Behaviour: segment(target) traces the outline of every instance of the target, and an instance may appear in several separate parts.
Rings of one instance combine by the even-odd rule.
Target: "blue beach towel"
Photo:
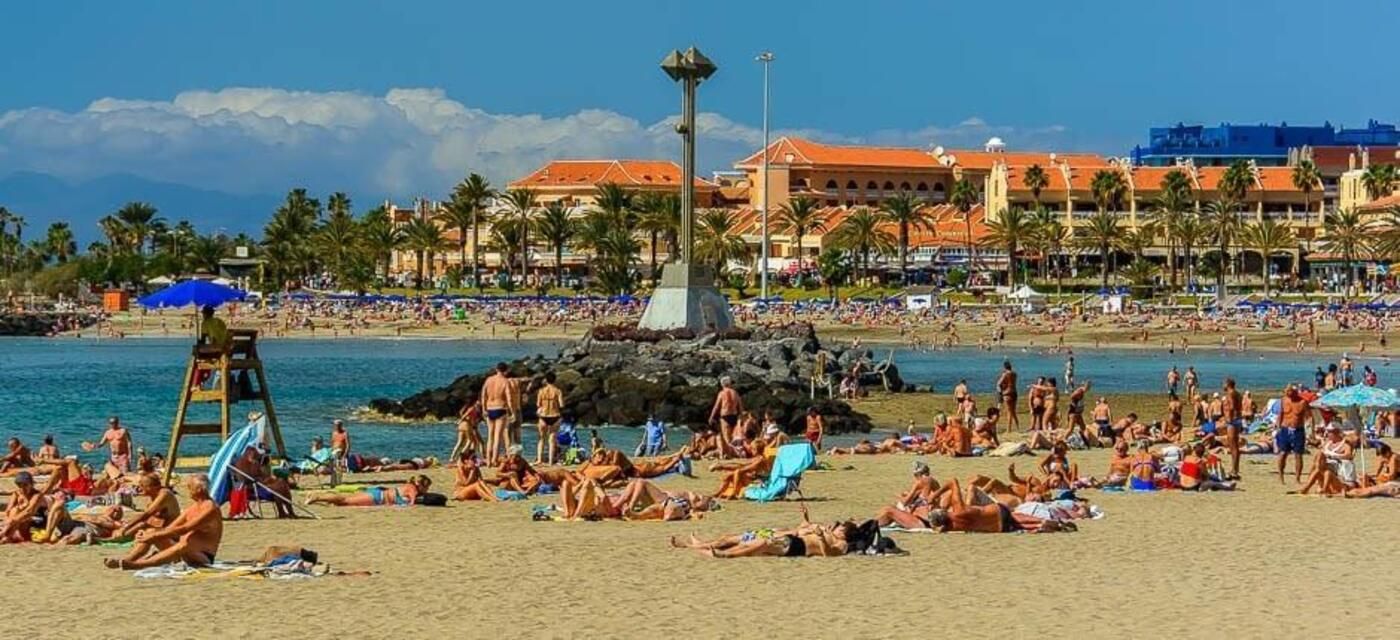
[[[772,470],[764,484],[747,488],[744,492],[745,499],[759,501],[771,501],[784,498],[796,485],[803,472],[815,466],[815,451],[809,442],[780,446],[774,461]]]

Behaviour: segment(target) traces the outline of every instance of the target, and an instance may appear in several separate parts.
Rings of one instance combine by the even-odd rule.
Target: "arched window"
[[[859,188],[857,182],[851,179],[846,185],[846,190],[851,191],[858,190]]]
[[[869,181],[866,186],[866,191],[878,191],[879,187],[875,181]]]
[[[825,189],[834,191],[839,188],[838,182],[833,179],[826,182]]]
[[[883,189],[887,191],[894,191],[895,187],[894,183],[890,181],[886,181],[884,184]]]
[[[933,187],[933,191],[941,193],[945,192],[945,188],[944,184],[940,182],[936,182]]]
[[[900,187],[899,187],[901,191],[910,191],[912,188],[909,182],[901,182]]]
[[[927,183],[923,182],[919,182],[914,189],[919,192],[928,192],[928,187]]]

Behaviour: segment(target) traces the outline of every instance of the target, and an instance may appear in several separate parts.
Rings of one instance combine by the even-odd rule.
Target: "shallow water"
[[[260,346],[287,446],[295,453],[305,451],[313,435],[327,435],[331,419],[346,418],[358,451],[393,457],[447,454],[455,433],[450,425],[403,425],[353,419],[354,412],[374,397],[404,397],[424,388],[444,385],[463,373],[483,370],[498,361],[540,353],[552,355],[560,344],[548,342],[390,339],[303,340],[266,340]],[[98,438],[109,415],[119,415],[132,430],[138,445],[164,452],[190,344],[184,340],[151,339],[101,340],[0,338],[0,436],[18,435],[34,448],[45,433],[55,435],[66,454],[76,451],[79,440]],[[1076,377],[1093,379],[1097,392],[1138,392],[1162,390],[1165,370],[1173,364],[1196,366],[1205,388],[1217,388],[1223,375],[1235,375],[1242,388],[1274,390],[1293,380],[1311,381],[1312,368],[1323,359],[1293,355],[1225,352],[1197,349],[1188,356],[1133,350],[1088,351],[1077,354]],[[923,352],[895,349],[895,360],[907,381],[948,392],[960,378],[967,378],[974,393],[989,393],[1004,358],[1011,359],[1025,382],[1038,375],[1063,376],[1065,355],[1022,351],[984,352],[973,350]],[[602,436],[611,444],[631,449],[639,434],[621,429],[605,429]],[[190,453],[212,448],[213,438],[190,439]],[[1358,360],[1378,367],[1385,387],[1388,370],[1373,360]],[[237,417],[258,406],[246,403],[235,408]],[[527,429],[525,445],[532,449],[534,442]],[[877,358],[884,358],[889,349],[876,348]],[[687,435],[674,433],[673,446]],[[213,406],[200,407],[212,418]]]

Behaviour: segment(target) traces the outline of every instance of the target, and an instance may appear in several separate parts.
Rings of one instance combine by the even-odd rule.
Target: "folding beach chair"
[[[771,471],[763,484],[746,488],[743,495],[746,499],[763,502],[784,499],[790,493],[795,493],[801,498],[800,484],[802,473],[815,466],[815,449],[810,443],[802,442],[785,445],[779,448]]]

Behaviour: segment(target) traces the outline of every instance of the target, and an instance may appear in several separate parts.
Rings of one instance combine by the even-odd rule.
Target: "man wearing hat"
[[[36,518],[41,521],[45,514],[43,508],[46,503],[45,497],[35,490],[33,475],[27,471],[21,471],[14,478],[15,490],[11,495],[9,504],[4,514],[4,524],[0,531],[0,544],[24,542],[30,541],[30,530]]]

